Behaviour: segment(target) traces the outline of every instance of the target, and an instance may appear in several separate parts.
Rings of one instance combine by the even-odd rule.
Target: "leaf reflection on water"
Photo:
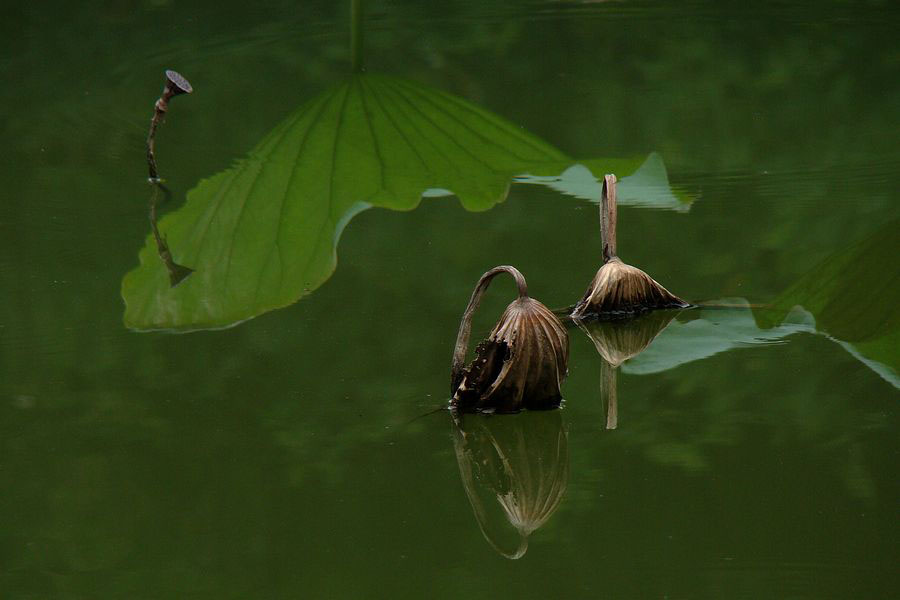
[[[558,175],[575,162],[556,149],[521,128],[458,97],[408,81],[374,74],[357,74],[343,84],[313,98],[272,131],[249,155],[231,168],[205,180],[188,192],[186,205],[161,220],[159,226],[177,263],[190,265],[196,272],[173,289],[151,236],[139,254],[140,265],[123,278],[122,293],[126,306],[124,324],[136,330],[170,329],[183,331],[228,327],[268,311],[291,304],[322,285],[336,268],[336,247],[343,229],[353,216],[370,207],[412,211],[426,192],[431,196],[452,192],[467,211],[484,211],[505,199],[513,176],[527,172],[542,176]],[[581,161],[592,169],[630,175],[646,162],[641,185],[669,189],[657,158],[649,161],[640,158]],[[663,180],[646,184],[655,177]]]
[[[694,199],[683,192],[675,189],[669,185],[667,171],[661,156],[652,151],[634,172],[621,178],[618,183],[618,196],[617,201],[618,205],[688,212]],[[608,161],[582,161],[568,168],[557,176],[521,175],[514,178],[517,183],[544,185],[564,194],[595,203],[600,203],[602,191],[602,175],[608,171]]]
[[[900,315],[895,308],[900,305],[900,275],[891,269],[900,248],[900,222],[894,220],[863,240],[837,252],[815,267],[766,307],[753,309],[745,299],[724,299],[685,313],[687,320],[674,320],[647,349],[622,364],[622,371],[632,374],[647,374],[660,372],[736,348],[766,344],[777,344],[798,333],[820,334],[835,342],[894,387],[900,389]]]
[[[731,298],[715,301],[724,307],[710,307],[694,309],[687,312],[688,320],[673,319],[662,331],[637,353],[623,356],[610,346],[610,337],[600,337],[597,330],[590,330],[588,334],[606,363],[630,375],[645,375],[663,372],[688,363],[708,358],[720,353],[746,347],[784,343],[788,337],[799,333],[820,334],[835,342],[893,386],[900,389],[896,343],[897,329],[890,330],[873,340],[862,342],[850,342],[836,338],[817,326],[816,316],[799,305],[785,316],[778,326],[763,329],[756,323],[750,304],[743,298]],[[619,325],[621,329],[640,328],[639,323],[630,322]],[[757,309],[761,313],[771,309]],[[673,311],[660,311],[663,315]],[[634,332],[631,336],[636,337],[640,333]]]
[[[900,389],[900,316],[896,308],[900,303],[900,275],[890,269],[900,249],[900,222],[894,220],[864,239],[835,253],[802,277],[766,307],[753,309],[744,298],[722,299],[688,311],[657,311],[632,320],[577,323],[594,344],[601,357],[601,398],[606,415],[606,429],[618,427],[617,370],[634,375],[658,373],[737,348],[782,343],[790,336],[803,333],[825,335],[895,388]]]

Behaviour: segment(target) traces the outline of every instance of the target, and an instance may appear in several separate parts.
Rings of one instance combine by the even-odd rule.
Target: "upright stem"
[[[603,255],[604,263],[617,256],[616,245],[617,208],[616,191],[616,186],[617,180],[615,174],[607,174],[604,178],[601,195],[600,218],[601,233],[603,246]]]
[[[364,70],[363,59],[363,44],[364,40],[363,29],[363,24],[364,0],[351,0],[351,38],[350,42],[351,62],[352,71],[355,73],[360,73]]]
[[[171,70],[166,70],[166,84],[160,97],[154,105],[154,111],[146,143],[146,159],[148,164],[149,180],[151,184],[159,184],[161,180],[159,176],[155,155],[155,136],[158,128],[165,118],[168,108],[168,103],[174,96],[192,93],[193,89],[190,83],[180,74]]]
[[[451,395],[455,393],[461,380],[471,332],[472,318],[480,303],[482,297],[494,277],[501,273],[506,273],[514,277],[518,290],[519,298],[528,297],[527,284],[523,275],[515,267],[504,265],[495,267],[482,275],[471,296],[467,307],[462,317],[451,365]]]
[[[164,117],[166,111],[165,107],[160,108],[160,101],[157,102],[146,142],[146,158],[148,165],[149,179],[151,183],[159,183],[159,177],[158,169],[155,157],[155,136],[159,125]]]

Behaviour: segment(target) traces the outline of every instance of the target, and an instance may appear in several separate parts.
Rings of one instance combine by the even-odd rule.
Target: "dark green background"
[[[6,7],[0,31],[0,137],[0,589],[10,598],[541,597],[871,598],[897,595],[897,389],[823,334],[798,333],[777,344],[752,344],[653,375],[618,375],[619,429],[607,432],[600,394],[600,360],[588,339],[572,330],[570,375],[563,389],[570,464],[566,497],[519,561],[507,561],[492,550],[478,530],[459,478],[447,414],[408,421],[446,401],[449,360],[460,314],[477,277],[494,264],[514,264],[527,275],[532,295],[553,307],[575,301],[599,264],[600,244],[593,206],[539,187],[513,186],[507,201],[484,213],[466,213],[454,199],[426,200],[415,212],[365,211],[343,234],[336,274],[309,298],[229,330],[181,335],[133,333],[123,328],[120,283],[148,234],[143,142],[165,67],[189,77],[196,93],[177,100],[157,142],[161,169],[175,192],[174,210],[197,181],[229,167],[300,103],[342,79],[348,70],[349,3],[239,2],[40,2]],[[572,156],[631,156],[660,151],[673,182],[698,198],[688,213],[620,209],[619,253],[689,301],[741,296],[755,303],[771,301],[822,262],[900,217],[900,16],[892,3],[465,3],[368,2],[365,57],[368,70],[401,76],[454,93],[520,125]],[[514,292],[510,282],[497,282],[476,319],[475,336],[485,333]],[[890,302],[897,300],[897,261],[890,247],[879,258]],[[886,360],[897,370],[896,346]]]

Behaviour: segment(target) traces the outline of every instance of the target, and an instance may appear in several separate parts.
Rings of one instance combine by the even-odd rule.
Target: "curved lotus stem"
[[[466,309],[462,317],[451,364],[451,396],[455,393],[461,381],[471,332],[471,326],[472,318],[480,303],[482,296],[489,286],[492,279],[499,274],[506,273],[512,276],[516,283],[518,290],[519,298],[528,297],[527,284],[523,275],[514,266],[503,265],[492,268],[482,275],[473,292]]]

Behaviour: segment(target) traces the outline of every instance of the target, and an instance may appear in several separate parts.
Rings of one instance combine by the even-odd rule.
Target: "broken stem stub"
[[[155,156],[155,137],[158,127],[163,121],[168,108],[168,103],[171,98],[178,95],[192,93],[193,89],[190,83],[180,74],[172,70],[166,70],[166,84],[160,97],[154,105],[154,111],[146,143],[146,154],[150,183],[158,183],[160,179]]]

